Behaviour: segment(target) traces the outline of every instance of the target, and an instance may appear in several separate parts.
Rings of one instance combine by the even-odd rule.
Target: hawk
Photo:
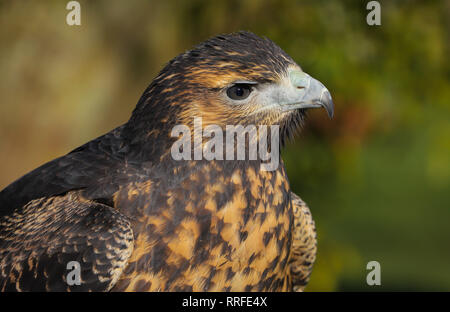
[[[202,117],[202,128],[213,124],[224,130],[227,125],[279,125],[280,145],[300,127],[309,108],[323,107],[332,118],[333,104],[330,94],[324,85],[307,74],[279,47],[270,40],[248,32],[240,32],[214,37],[177,56],[166,65],[143,93],[128,122],[23,176],[0,192],[0,291],[285,291],[302,290],[309,279],[316,252],[316,234],[310,211],[303,201],[291,191],[282,159],[274,170],[262,170],[263,159],[174,159],[171,150],[177,138],[172,135],[172,129],[179,124],[193,129],[193,118]],[[79,282],[74,284],[69,281],[70,263],[78,263]],[[248,136],[244,143],[247,151],[250,140]],[[279,147],[272,143],[271,150]]]

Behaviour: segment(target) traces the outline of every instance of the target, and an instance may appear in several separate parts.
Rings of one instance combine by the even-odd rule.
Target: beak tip
[[[333,101],[330,101],[330,102],[326,109],[327,109],[327,112],[330,119],[333,119],[334,115],[334,105]]]
[[[322,102],[323,107],[325,108],[330,119],[332,119],[334,115],[334,105],[333,101],[331,97],[331,95],[328,90],[326,90],[326,94],[325,101]]]

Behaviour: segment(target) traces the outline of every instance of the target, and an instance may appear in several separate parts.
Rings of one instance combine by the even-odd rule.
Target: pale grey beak
[[[334,105],[329,91],[321,82],[313,78],[309,75],[301,71],[292,71],[289,75],[290,80],[294,88],[297,88],[295,98],[291,103],[282,104],[285,110],[301,109],[316,108],[321,107],[325,108],[330,118],[332,118],[334,114]]]

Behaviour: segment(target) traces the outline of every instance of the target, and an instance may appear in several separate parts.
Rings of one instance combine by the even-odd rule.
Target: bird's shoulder
[[[132,171],[131,166],[127,166],[126,162],[122,156],[127,148],[120,136],[120,127],[85,144],[65,155],[48,162],[25,175],[9,185],[0,192],[0,216],[7,215],[21,208],[33,199],[46,198],[64,194],[70,191],[79,190],[84,190],[89,198],[99,198],[111,196],[118,189],[118,184],[123,182],[123,179],[128,179],[131,175],[126,171]]]

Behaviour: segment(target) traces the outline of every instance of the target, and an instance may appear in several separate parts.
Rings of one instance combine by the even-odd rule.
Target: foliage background
[[[215,34],[243,30],[249,30],[272,39],[297,61],[305,71],[322,81],[332,93],[336,107],[335,120],[329,121],[324,112],[312,111],[308,123],[298,138],[283,151],[292,187],[310,205],[318,228],[319,246],[318,258],[308,291],[355,290],[450,290],[450,164],[450,134],[449,1],[381,1],[382,26],[366,25],[366,1],[199,1],[81,1],[82,25],[70,27],[65,22],[67,1],[55,1],[0,1],[0,189],[32,169],[106,132],[127,120],[141,93],[164,64],[179,53]],[[366,263],[373,259],[381,263],[382,286],[370,287],[366,284]]]

